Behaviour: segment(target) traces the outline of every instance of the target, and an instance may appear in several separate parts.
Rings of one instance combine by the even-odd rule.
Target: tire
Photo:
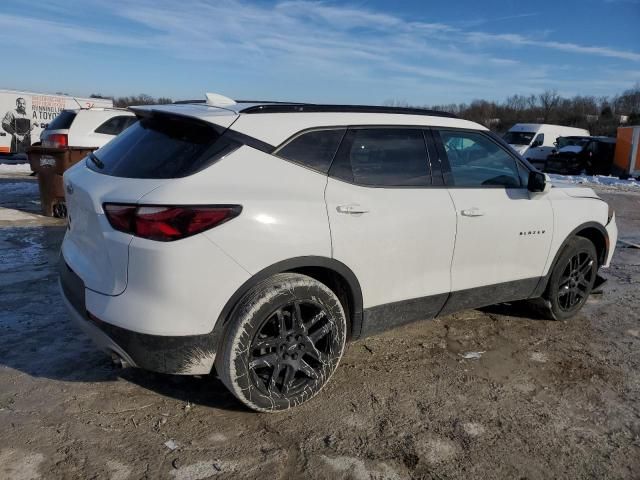
[[[597,253],[594,244],[586,238],[574,237],[569,242],[560,255],[551,275],[545,298],[548,302],[551,317],[556,320],[566,320],[576,315],[586,302],[593,288],[596,279],[598,266]]]
[[[347,328],[344,310],[337,296],[325,285],[308,276],[291,273],[282,273],[262,281],[243,297],[234,311],[225,332],[221,347],[216,358],[216,369],[223,383],[240,401],[253,410],[264,412],[274,412],[288,409],[306,402],[317,394],[328,381],[338,365],[344,350]]]

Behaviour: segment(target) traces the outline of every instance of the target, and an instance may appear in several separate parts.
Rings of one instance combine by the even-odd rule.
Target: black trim
[[[407,300],[389,303],[365,309],[360,336],[364,337],[375,334],[419,320],[427,320],[436,317],[443,307],[449,296],[448,292],[434,295]]]
[[[499,303],[527,299],[532,297],[535,290],[541,279],[539,276],[531,278],[478,287],[451,292],[448,299],[442,309],[437,316],[447,315],[462,310],[482,307]]]
[[[218,347],[220,330],[215,330],[208,334],[179,336],[167,336],[144,334],[119,327],[103,321],[88,312],[84,316],[86,320],[101,330],[129,356],[136,366],[143,369],[161,373],[176,374],[189,373],[190,366],[201,364],[203,359],[209,361],[214,358]]]
[[[276,147],[266,142],[264,142],[251,136],[236,131],[229,128],[225,131],[223,136],[228,138],[236,142],[249,146],[258,150],[269,154],[273,154],[276,149]]]
[[[265,268],[254,275],[248,280],[232,295],[223,308],[217,320],[214,330],[221,333],[232,316],[234,309],[245,294],[259,282],[276,274],[304,269],[304,268],[321,267],[334,272],[341,276],[348,284],[353,303],[351,313],[351,339],[359,338],[362,325],[363,300],[361,287],[356,276],[346,265],[339,261],[328,257],[312,256],[301,256],[282,261]]]
[[[333,105],[309,104],[299,103],[283,104],[269,103],[270,104],[259,105],[248,107],[238,111],[241,113],[247,114],[276,113],[332,112],[339,113],[343,112],[354,113],[378,113],[397,114],[416,115],[431,116],[451,118],[459,118],[453,114],[446,112],[417,108],[411,108],[380,106],[354,105]]]
[[[603,236],[605,246],[604,250],[598,259],[600,265],[604,264],[608,256],[609,250],[611,248],[608,233],[605,227],[596,222],[586,222],[573,229],[565,239],[557,251],[546,275],[541,278],[532,295],[532,298],[540,297],[545,293],[549,280],[555,268],[559,258],[571,239],[575,237],[577,233],[586,229],[593,228],[600,232]]]
[[[447,315],[462,310],[477,308],[500,303],[533,298],[533,293],[541,278],[536,277],[526,279],[473,288],[449,293],[444,293],[380,305],[364,309],[363,324],[360,337],[376,334],[403,325],[419,320],[427,320]]]
[[[58,270],[60,278],[60,282],[62,289],[70,304],[79,312],[86,312],[85,301],[85,285],[81,278],[68,266],[61,254],[59,258],[58,266]]]

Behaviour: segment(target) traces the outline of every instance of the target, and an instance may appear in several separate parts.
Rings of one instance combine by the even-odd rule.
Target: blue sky
[[[640,83],[640,0],[522,1],[475,0],[455,1],[395,1],[363,0],[348,2],[325,1],[157,0],[49,0],[45,2],[3,0],[0,5],[0,40],[2,60],[0,87],[47,92],[61,91],[82,96],[98,92],[111,95],[146,94],[176,98],[201,98],[207,90],[235,97],[320,102],[381,104],[392,99],[416,105],[467,102],[475,98],[502,100],[513,93],[528,94],[554,89],[564,95],[611,95]]]

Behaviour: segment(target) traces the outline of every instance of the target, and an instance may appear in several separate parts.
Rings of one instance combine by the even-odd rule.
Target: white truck
[[[62,110],[97,107],[113,107],[113,102],[109,99],[83,98],[66,95],[55,95],[32,92],[0,89],[0,156],[22,157],[26,160],[25,149],[39,141],[41,132]]]
[[[548,157],[556,146],[557,137],[580,136],[590,136],[589,131],[585,129],[549,124],[520,123],[515,125],[504,135],[504,140],[523,157],[535,166],[542,169]]]

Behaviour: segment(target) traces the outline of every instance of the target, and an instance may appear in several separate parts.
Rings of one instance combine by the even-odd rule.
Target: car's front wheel
[[[569,242],[560,255],[549,280],[546,298],[549,302],[552,316],[557,320],[565,320],[575,315],[584,305],[593,288],[596,279],[598,266],[597,253],[593,243],[586,238],[574,237]]]
[[[327,286],[308,276],[283,272],[259,283],[242,299],[235,310],[225,333],[221,348],[216,357],[216,369],[222,381],[239,400],[252,409],[265,412],[284,410],[304,403],[320,391],[335,371],[344,350],[347,326],[344,310],[338,298]]]

